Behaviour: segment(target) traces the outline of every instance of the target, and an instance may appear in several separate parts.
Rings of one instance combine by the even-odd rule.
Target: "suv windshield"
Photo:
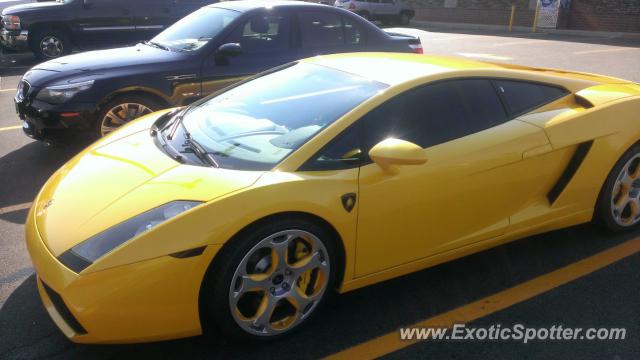
[[[246,170],[268,170],[301,146],[308,140],[349,111],[388,86],[387,85],[322,66],[303,63],[298,63],[242,84],[192,107],[184,115],[182,125],[192,139],[200,145],[207,154],[212,156],[216,164],[222,168]]]
[[[155,43],[174,51],[193,51],[197,50],[206,44],[214,37],[218,34],[236,18],[242,14],[235,11],[213,7],[205,7],[194,12],[180,20],[159,34],[151,40],[151,43]]]

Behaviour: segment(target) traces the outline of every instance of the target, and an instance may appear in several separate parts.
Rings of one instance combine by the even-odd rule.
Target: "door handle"
[[[540,146],[527,150],[522,153],[522,158],[524,159],[528,158],[545,154],[550,152],[553,151],[553,147],[549,144],[545,144],[545,145]]]

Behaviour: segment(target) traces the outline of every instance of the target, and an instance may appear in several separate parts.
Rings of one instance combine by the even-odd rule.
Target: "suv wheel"
[[[72,45],[70,39],[63,31],[52,28],[47,29],[36,30],[31,40],[31,47],[36,57],[40,60],[47,60],[57,58],[71,53]]]
[[[114,131],[121,126],[135,119],[163,108],[157,101],[149,97],[141,95],[123,95],[112,100],[103,107],[99,114],[96,129],[96,133],[97,137],[102,137]]]

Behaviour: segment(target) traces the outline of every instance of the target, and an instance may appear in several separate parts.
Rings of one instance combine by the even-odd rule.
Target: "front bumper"
[[[83,103],[68,103],[57,105],[50,104],[31,98],[26,98],[20,99],[17,95],[14,99],[16,111],[19,117],[23,122],[23,129],[26,135],[37,140],[46,141],[62,141],[69,140],[79,133],[87,133],[93,130],[96,121],[95,104]]]
[[[13,50],[26,50],[29,48],[28,43],[28,30],[14,30],[0,29],[0,44],[4,47]]]
[[[124,343],[153,341],[200,335],[199,298],[200,285],[211,260],[220,246],[208,246],[200,256],[181,258],[165,256],[100,271],[77,274],[67,268],[52,255],[42,240],[35,225],[35,216],[33,208],[27,218],[26,235],[27,247],[37,273],[39,292],[44,305],[54,322],[71,341],[79,343]]]

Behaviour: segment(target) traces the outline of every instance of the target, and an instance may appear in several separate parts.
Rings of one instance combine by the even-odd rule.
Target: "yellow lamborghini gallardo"
[[[40,296],[54,321],[72,341],[88,343],[139,342],[198,335],[206,323],[233,337],[268,339],[286,335],[309,321],[332,291],[345,292],[421,269],[529,235],[595,220],[612,231],[623,231],[638,225],[640,216],[640,85],[619,79],[590,74],[418,55],[360,53],[317,57],[275,68],[184,108],[168,110],[143,117],[89,147],[55,173],[40,192],[28,216],[26,240],[37,273]]]

